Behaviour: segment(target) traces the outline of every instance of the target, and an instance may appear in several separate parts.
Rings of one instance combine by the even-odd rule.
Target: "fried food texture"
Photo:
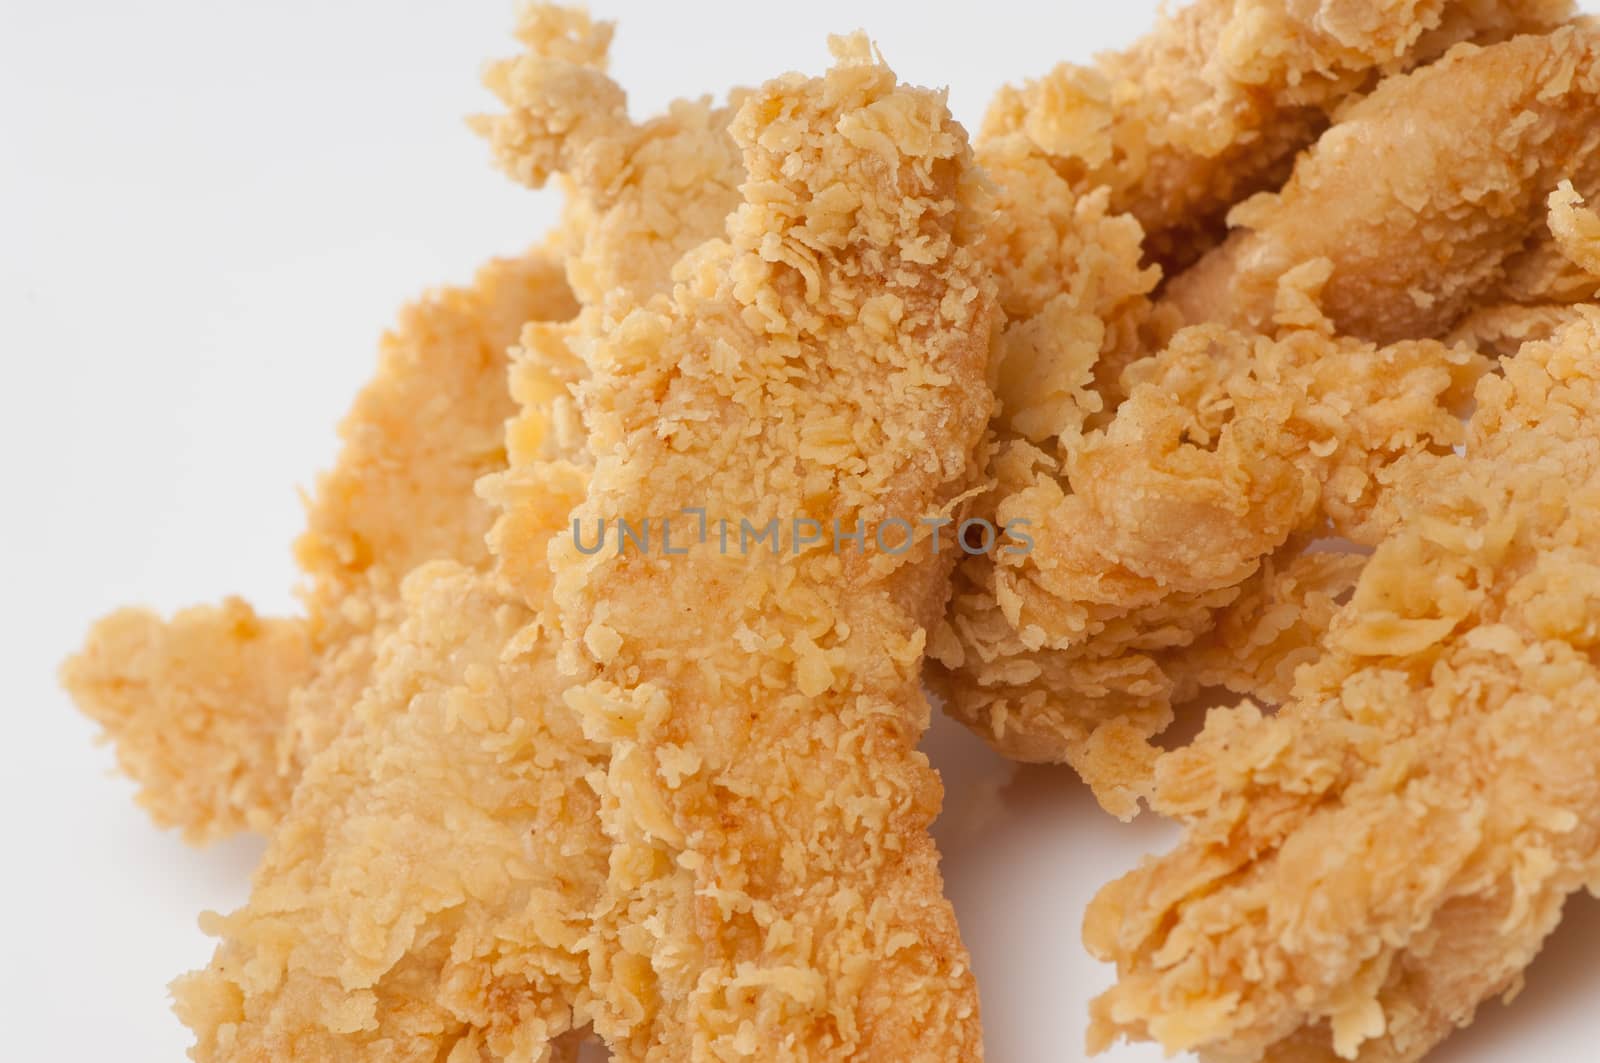
[[[723,233],[727,216],[737,207],[744,173],[741,153],[727,130],[745,90],[732,91],[728,105],[714,106],[708,99],[674,101],[665,113],[638,124],[628,118],[623,87],[603,72],[612,28],[571,9],[532,4],[521,12],[517,34],[525,53],[490,65],[484,81],[505,106],[501,113],[474,119],[498,166],[512,178],[535,188],[559,178],[567,197],[554,242],[564,253],[567,277],[582,309],[569,321],[529,319],[512,368],[511,389],[520,409],[505,433],[510,467],[480,485],[497,514],[492,543],[511,543],[539,536],[546,520],[541,503],[554,479],[557,496],[588,482],[587,438],[571,396],[588,372],[583,351],[584,337],[606,328],[608,301],[642,302],[671,288],[673,268],[686,252]],[[548,600],[548,561],[542,554],[510,548],[495,550],[498,571],[537,610]]]
[[[1548,198],[1566,180],[1585,196],[1600,191],[1600,128],[1593,120],[1600,88],[1600,26],[1580,22],[1544,35],[1524,36],[1485,48],[1460,47],[1438,62],[1409,75],[1387,79],[1368,97],[1345,109],[1337,123],[1301,158],[1284,189],[1247,200],[1229,214],[1236,229],[1227,241],[1171,284],[1166,299],[1189,322],[1216,321],[1259,330],[1272,330],[1285,279],[1303,279],[1302,270],[1320,268],[1314,299],[1340,332],[1382,343],[1444,335],[1477,304],[1502,301],[1501,289],[1551,288],[1550,268],[1567,256],[1524,250],[1544,229]]]
[[[1064,63],[1042,78],[1002,91],[992,104],[983,129],[986,136],[1021,131],[1079,190],[1109,189],[1113,211],[1132,213],[1147,234],[1150,259],[1172,270],[1189,264],[1222,236],[1224,216],[1234,203],[1283,183],[1297,152],[1317,138],[1341,104],[1369,90],[1378,79],[1430,62],[1459,41],[1495,42],[1517,34],[1555,28],[1572,10],[1567,0],[1476,3],[1451,0],[1400,0],[1390,3],[1342,3],[1335,0],[1197,0],[1161,17],[1150,32],[1126,50],[1104,54],[1088,67]]]
[[[1253,692],[1282,687],[1282,677],[1306,652],[1354,572],[1350,561],[1293,560],[1308,539],[1327,534],[1371,542],[1379,492],[1390,467],[1411,453],[1445,451],[1461,438],[1457,415],[1483,362],[1465,351],[1426,341],[1383,348],[1300,329],[1276,340],[1209,326],[1182,331],[1167,350],[1130,368],[1131,393],[1110,421],[1060,458],[1023,442],[1011,443],[996,463],[996,522],[1027,522],[1032,550],[1001,550],[963,562],[945,628],[935,648],[937,680],[952,711],[1009,756],[1036,761],[1067,761],[1086,777],[1107,809],[1126,817],[1134,812],[1155,753],[1148,741],[1172,721],[1172,705],[1211,680]],[[1221,636],[1247,651],[1249,665],[1218,671],[1219,661],[1185,663],[1184,654]],[[1262,627],[1242,631],[1246,616],[1262,616]],[[1281,607],[1261,612],[1263,595]]]
[[[1298,674],[1290,700],[1271,717],[1249,703],[1213,713],[1197,743],[1160,761],[1155,805],[1186,825],[1180,846],[1103,890],[1087,914],[1085,939],[1094,953],[1118,964],[1119,984],[1096,1003],[1092,1041],[1101,1048],[1117,1035],[1158,1041],[1170,1051],[1195,1050],[1206,1060],[1350,1059],[1368,1063],[1416,1060],[1472,1016],[1481,1002],[1512,989],[1559,919],[1565,897],[1600,880],[1600,777],[1594,773],[1600,682],[1594,659],[1600,584],[1600,448],[1592,427],[1600,406],[1600,311],[1590,305],[1550,340],[1530,343],[1480,384],[1464,454],[1429,460],[1400,494],[1398,525],[1373,556],[1314,664]]]
[[[205,928],[223,940],[210,967],[177,983],[178,1014],[196,1033],[196,1063],[390,1063],[493,1059],[562,1060],[580,1029],[589,976],[584,942],[589,909],[604,880],[609,846],[599,824],[598,797],[585,781],[599,754],[560,699],[567,683],[557,667],[558,634],[487,575],[447,561],[417,568],[404,583],[402,619],[378,649],[371,683],[355,704],[342,734],[310,763],[255,879],[250,903],[231,917],[208,916]]]
[[[615,844],[591,939],[599,1031],[619,1058],[666,1061],[693,1058],[970,1060],[981,1057],[976,991],[926,829],[941,800],[938,779],[914,746],[929,718],[920,680],[924,630],[943,606],[949,562],[922,541],[896,554],[801,544],[785,529],[778,548],[720,549],[716,530],[643,551],[612,544],[591,555],[563,537],[550,548],[564,630],[579,678],[567,699],[608,756],[601,784],[607,833]],[[936,93],[900,88],[858,37],[835,43],[839,62],[824,79],[780,78],[746,98],[732,126],[748,177],[726,235],[680,261],[670,297],[613,303],[610,326],[586,343],[592,377],[579,389],[597,463],[577,523],[655,520],[703,507],[710,521],[875,523],[947,511],[972,484],[971,464],[992,404],[984,381],[995,306],[979,253],[981,190],[962,134]]]
[[[635,117],[607,65],[613,27],[576,10],[532,4],[518,14],[520,53],[484,71],[499,111],[471,120],[497,166],[519,184],[563,192],[559,224],[538,249],[406,308],[307,506],[300,616],[262,617],[237,597],[162,617],[126,609],[97,623],[62,679],[109,739],[154,819],[197,842],[248,829],[270,837],[247,904],[203,923],[219,941],[211,964],[173,987],[197,1063],[568,1063],[598,1045],[619,1063],[982,1060],[978,990],[929,832],[944,793],[920,744],[935,689],[948,712],[1012,760],[1068,764],[1116,817],[1148,809],[1183,826],[1177,846],[1101,890],[1084,919],[1085,943],[1119,978],[1092,1006],[1090,1050],[1138,1039],[1212,1063],[1414,1063],[1519,981],[1574,891],[1600,887],[1600,180],[1600,25],[1561,0],[1196,0],[1128,48],[999,92],[973,148],[939,93],[901,85],[862,35],[833,39],[834,66]],[[1218,704],[1183,746],[1167,729]],[[962,521],[1004,530],[975,550]]]
[[[81,651],[63,666],[63,680],[83,711],[103,727],[123,769],[140,785],[139,800],[160,826],[179,828],[190,841],[204,842],[244,830],[266,831],[283,816],[300,770],[337,731],[368,680],[377,641],[397,620],[400,581],[416,565],[435,558],[482,566],[493,510],[473,492],[477,478],[505,463],[500,426],[514,408],[506,387],[506,354],[526,320],[569,317],[575,310],[557,263],[540,251],[525,258],[492,262],[469,288],[441,289],[404,310],[397,328],[383,338],[377,375],[359,396],[341,428],[343,447],[336,466],[319,478],[295,556],[305,574],[303,616],[263,619],[238,599],[183,611],[167,622],[145,610],[121,610],[96,624]]]

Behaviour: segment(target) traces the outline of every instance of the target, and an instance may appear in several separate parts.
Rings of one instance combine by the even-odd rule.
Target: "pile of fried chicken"
[[[605,65],[612,29],[575,10],[530,6],[516,28],[523,53],[487,70],[502,111],[475,124],[516,181],[565,189],[563,223],[533,250],[404,310],[308,509],[301,615],[265,619],[237,598],[164,618],[129,609],[100,620],[63,675],[80,706],[104,728],[153,819],[199,843],[250,830],[271,839],[246,907],[205,923],[220,941],[212,965],[175,986],[197,1063],[543,1063],[600,1042],[616,1061],[980,1060],[979,995],[928,833],[943,794],[919,745],[935,691],[947,710],[1013,759],[1070,764],[1114,816],[1149,809],[1184,825],[1179,845],[1102,890],[1085,917],[1086,946],[1120,975],[1093,1007],[1090,1050],[1133,1038],[1215,1063],[1417,1060],[1519,981],[1575,890],[1600,888],[1600,222],[1600,31],[1557,0],[1196,0],[1127,49],[1002,91],[971,144],[940,93],[900,85],[861,35],[832,40],[833,67],[635,119]],[[952,550],[929,521],[892,552],[785,543],[733,552],[704,535],[680,550],[585,549],[576,527],[690,512],[873,525],[908,516],[1028,524],[1032,549]],[[1185,713],[1205,721],[1188,745],[1157,741]]]

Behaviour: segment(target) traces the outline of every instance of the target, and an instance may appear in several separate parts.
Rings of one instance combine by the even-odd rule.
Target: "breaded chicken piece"
[[[1512,355],[1525,343],[1551,339],[1561,328],[1582,316],[1579,305],[1600,295],[1600,218],[1581,198],[1570,182],[1564,181],[1549,196],[1549,233],[1512,261],[1495,297],[1502,300],[1475,308],[1451,331],[1447,342],[1463,344],[1498,358]]]
[[[977,151],[1001,201],[989,245],[1007,323],[996,350],[994,378],[1000,404],[989,452],[994,489],[977,502],[977,514],[1001,525],[1006,518],[1033,519],[1038,497],[1016,498],[1034,482],[1033,462],[1064,470],[1082,447],[1085,433],[1106,426],[1135,381],[1127,368],[1171,337],[1174,313],[1149,301],[1160,271],[1141,267],[1140,221],[1153,228],[1156,249],[1169,248],[1174,218],[1193,219],[1193,202],[1158,207],[1165,173],[1184,191],[1211,195],[1197,171],[1219,175],[1218,208],[1231,204],[1235,181],[1258,181],[1240,153],[1289,154],[1327,121],[1323,114],[1377,73],[1408,68],[1466,37],[1488,40],[1562,18],[1566,4],[1476,5],[1432,4],[1407,9],[1408,21],[1355,6],[1279,9],[1265,3],[1190,6],[1126,54],[1101,59],[1102,71],[1123,71],[1110,81],[1069,66],[1023,91],[1001,93]],[[1171,704],[1216,678],[1238,692],[1280,697],[1293,662],[1304,658],[1360,565],[1358,561],[1294,563],[1300,545],[1282,547],[1292,528],[1274,526],[1275,548],[1247,551],[1252,569],[1271,556],[1276,590],[1225,579],[1194,593],[1147,593],[1141,605],[1097,619],[1109,629],[1092,633],[1064,617],[1061,638],[1075,649],[1063,675],[1047,678],[1031,658],[1045,636],[1036,630],[1019,641],[1017,595],[986,557],[962,562],[952,625],[970,625],[964,636],[949,627],[937,640],[935,657],[984,676],[932,674],[957,711],[1009,755],[1031,760],[1063,760],[1067,744],[1083,745],[1073,762],[1124,815],[1134,809],[1131,798],[1111,796],[1147,774],[1154,751],[1147,738],[1170,717]],[[1064,739],[1060,719],[1034,730],[1021,724],[1045,699],[1076,702],[1095,720],[1108,700],[1147,715],[1140,726],[1114,725]],[[1290,276],[1291,289],[1272,306],[1277,325],[1326,328],[1310,288],[1319,281],[1314,264]],[[1189,663],[1216,623],[1250,649],[1249,662],[1230,666],[1215,652]],[[1109,94],[1113,80],[1123,85],[1116,101],[1143,100],[1151,113],[1127,107],[1095,116],[1095,84]],[[1017,564],[1050,571],[1066,545],[1050,538]],[[1119,152],[1111,142],[1145,142],[1158,126],[1166,149]],[[1018,713],[1003,696],[1025,688],[1035,709]],[[1277,599],[1270,617],[1252,610],[1258,593]],[[1282,77],[1280,99],[1259,90]],[[1266,143],[1295,124],[1284,147]],[[1224,56],[1213,44],[1234,40],[1238,49]],[[1243,618],[1254,616],[1266,626],[1249,632]],[[1286,619],[1296,604],[1306,611],[1296,623]]]
[[[231,917],[207,917],[207,930],[224,938],[210,967],[175,986],[179,1014],[198,1036],[191,1057],[199,1063],[418,1063],[569,1059],[576,1043],[552,1043],[581,1029],[589,976],[583,945],[589,909],[604,882],[609,845],[600,826],[598,797],[584,777],[603,762],[560,697],[566,683],[556,664],[559,635],[488,574],[440,561],[418,567],[404,582],[403,621],[379,646],[371,685],[349,712],[345,732],[310,763],[258,872],[249,905]]]
[[[241,830],[267,831],[288,805],[293,780],[279,770],[278,754],[292,692],[312,678],[318,663],[304,618],[263,619],[243,600],[231,597],[220,605],[186,608],[167,621],[145,610],[122,609],[96,622],[82,650],[63,665],[62,680],[83,711],[101,726],[114,747],[120,769],[139,784],[136,799],[160,827],[178,827],[190,843],[201,844]]]
[[[1551,341],[1531,343],[1480,384],[1464,455],[1430,459],[1399,493],[1399,525],[1376,551],[1314,665],[1299,672],[1292,698],[1270,718],[1248,703],[1214,713],[1196,744],[1160,762],[1156,806],[1187,824],[1180,846],[1105,889],[1088,912],[1085,933],[1092,952],[1118,965],[1120,982],[1094,1006],[1093,1048],[1120,1036],[1157,1040],[1170,1051],[1195,1050],[1206,1061],[1342,1059],[1387,1063],[1416,1060],[1472,1016],[1481,1002],[1515,988],[1572,893],[1600,882],[1600,552],[1600,312],[1590,305]]]
[[[474,118],[473,127],[488,140],[495,163],[511,178],[536,189],[557,175],[563,176],[567,198],[556,243],[564,256],[572,289],[583,307],[597,306],[618,289],[641,299],[655,292],[683,253],[721,232],[725,217],[739,204],[738,186],[743,179],[741,156],[727,128],[745,90],[731,92],[729,106],[714,107],[709,99],[673,101],[665,114],[637,124],[627,116],[625,90],[603,72],[613,27],[572,9],[533,3],[520,11],[516,36],[527,48],[520,56],[490,64],[484,82],[507,108],[502,114]]]
[[[470,291],[447,290],[406,311],[399,332],[386,338],[379,377],[361,396],[342,429],[347,443],[338,467],[321,479],[297,555],[310,578],[306,594],[309,618],[260,619],[242,603],[188,610],[169,624],[142,610],[125,610],[102,622],[63,676],[82,706],[106,728],[153,817],[199,843],[245,829],[266,831],[281,817],[300,769],[334,736],[368,681],[375,644],[396,621],[398,582],[417,563],[438,558],[483,565],[490,520],[529,522],[535,532],[548,517],[542,500],[582,487],[587,456],[567,391],[582,374],[581,362],[564,348],[565,327],[551,324],[551,341],[521,349],[506,394],[504,354],[527,321],[565,322],[577,311],[560,272],[593,304],[618,285],[642,296],[664,288],[672,263],[688,248],[716,234],[737,200],[739,154],[725,130],[732,111],[683,102],[630,133],[627,152],[611,156],[615,168],[591,172],[596,188],[574,187],[553,246],[571,255],[561,265],[551,256],[490,264]],[[603,63],[611,27],[562,8],[534,7],[524,11],[517,34],[534,52],[520,61],[526,66]],[[479,120],[508,169],[517,170],[509,144],[529,151],[535,139],[518,139],[512,118]],[[533,609],[549,597],[543,559],[524,572],[505,571]],[[480,502],[473,483],[502,465],[508,450],[518,472],[488,479]],[[536,84],[499,64],[489,74],[492,83]],[[517,413],[502,447],[501,422]]]
[[[1148,741],[1171,721],[1173,703],[1211,679],[1263,693],[1302,659],[1353,573],[1352,562],[1293,562],[1305,538],[1326,532],[1370,541],[1377,500],[1390,465],[1416,451],[1444,452],[1460,439],[1459,410],[1483,361],[1428,340],[1382,348],[1299,329],[1275,340],[1208,326],[1182,331],[1166,351],[1129,369],[1130,395],[1107,424],[1059,459],[1023,442],[1009,443],[994,463],[997,524],[1028,521],[1032,550],[1001,550],[963,563],[932,673],[951,710],[1007,755],[1030,761],[1068,761],[1087,779],[1108,811],[1132,816],[1156,752]],[[1223,668],[1214,654],[1185,665],[1185,652],[1218,636],[1248,647],[1261,680]],[[1260,615],[1262,597],[1304,612],[1299,622],[1287,622],[1280,608],[1251,631],[1246,617]]]
[[[1510,303],[1484,306],[1470,312],[1446,337],[1446,342],[1455,345],[1463,345],[1495,358],[1507,357],[1514,354],[1526,343],[1550,339],[1564,326],[1581,317],[1580,305],[1559,303],[1525,305]]]
[[[1134,217],[1111,211],[1109,189],[1100,188],[1080,195],[1026,136],[1010,134],[981,141],[976,158],[997,192],[986,247],[1006,324],[995,349],[993,373],[998,407],[992,428],[998,441],[1018,438],[1065,453],[1077,445],[1085,429],[1109,414],[1123,396],[1120,377],[1124,368],[1147,351],[1152,293],[1160,278],[1159,268],[1141,266],[1143,232]]]
[[[1286,178],[1296,153],[1319,136],[1335,108],[1382,77],[1431,61],[1460,41],[1493,42],[1517,33],[1553,29],[1572,11],[1570,0],[1506,0],[1486,3],[1439,0],[1199,0],[1159,19],[1154,29],[1128,49],[1100,56],[1091,67],[1063,64],[1043,78],[999,93],[985,121],[985,135],[1020,132],[1048,154],[1077,189],[1110,188],[1113,211],[1133,213],[1147,233],[1150,257],[1168,268],[1185,266],[1222,237],[1223,217],[1232,205],[1254,193],[1274,188]]]
[[[984,377],[995,313],[991,285],[975,247],[981,237],[980,179],[941,95],[899,87],[859,37],[835,43],[839,62],[824,79],[781,78],[748,97],[733,124],[749,176],[727,234],[683,259],[670,298],[613,301],[608,327],[587,341],[592,377],[581,392],[596,462],[591,489],[574,522],[650,520],[653,548],[586,552],[564,535],[550,550],[571,663],[580,674],[567,699],[609,754],[602,786],[607,830],[615,844],[591,942],[599,1030],[619,1060],[974,1060],[982,1057],[976,989],[926,830],[940,803],[939,780],[915,746],[929,718],[919,679],[925,631],[944,605],[950,551],[933,554],[924,533],[910,551],[797,549],[792,519],[877,523],[946,513],[974,480],[972,461],[992,404]],[[719,519],[775,527],[776,542],[719,548]],[[684,507],[705,507],[708,533],[699,538]]]
[[[307,598],[314,640],[323,648],[324,669],[292,698],[290,764],[304,764],[331,741],[366,684],[377,639],[396,621],[399,584],[414,567],[430,560],[454,560],[472,568],[488,564],[487,534],[494,512],[476,496],[477,480],[506,466],[503,424],[515,409],[506,384],[508,353],[526,321],[569,319],[576,308],[554,258],[541,254],[522,262],[494,262],[481,271],[473,289],[426,301],[403,318],[398,343],[389,341],[377,379],[359,399],[340,431],[347,444],[336,468],[319,479],[308,530],[296,546],[297,559],[312,577]]]
[[[560,698],[566,682],[556,671],[546,543],[584,493],[589,474],[586,441],[571,412],[568,391],[585,370],[564,342],[575,326],[542,333],[556,341],[518,353],[510,382],[520,408],[506,444],[516,471],[485,476],[478,490],[501,511],[493,539],[515,541],[526,554],[496,567],[514,586],[483,573],[430,565],[408,580],[409,618],[383,646],[385,668],[360,700],[359,725],[312,763],[245,910],[211,926],[224,940],[214,964],[180,987],[180,1010],[198,1035],[199,1060],[417,1060],[569,1058],[588,1023],[588,921],[610,850],[586,774],[605,763]],[[618,169],[596,177],[604,190],[569,181],[571,197],[557,244],[572,252],[565,265],[575,290],[595,300],[616,289],[644,301],[664,286],[680,251],[714,234],[732,205],[702,170],[709,145],[727,138],[727,114],[680,104],[640,136],[620,124],[602,148]],[[581,125],[591,98],[582,71],[602,61],[610,30],[570,10],[529,8],[517,34],[533,52],[516,62],[534,69],[515,84]],[[558,142],[513,134],[523,114],[478,122],[496,144],[516,143],[523,152],[552,151]],[[673,225],[647,231],[649,215],[671,217]],[[669,172],[672,159],[689,160],[674,180]],[[488,77],[497,84],[511,64],[499,64]]]
[[[492,261],[470,287],[440,290],[404,310],[398,328],[384,337],[377,376],[362,392],[341,428],[344,445],[336,467],[319,479],[295,555],[306,575],[304,617],[263,620],[239,600],[184,611],[168,622],[142,610],[122,610],[95,625],[83,650],[63,666],[62,679],[84,712],[105,727],[123,769],[140,784],[139,799],[159,825],[178,827],[190,841],[204,842],[242,830],[266,831],[282,816],[299,770],[334,734],[367,683],[376,642],[395,621],[400,580],[416,565],[435,558],[484,565],[492,510],[473,493],[475,480],[505,462],[500,426],[514,408],[505,383],[506,353],[526,320],[567,318],[575,309],[555,261],[538,251],[524,259]]]
[[[1526,36],[1481,49],[1463,46],[1430,67],[1384,81],[1371,96],[1353,105],[1299,162],[1282,191],[1247,200],[1229,215],[1238,228],[1225,243],[1169,285],[1166,300],[1189,322],[1216,321],[1259,330],[1271,329],[1281,296],[1281,279],[1320,265],[1314,300],[1341,332],[1381,342],[1443,335],[1479,301],[1495,302],[1515,258],[1542,229],[1548,195],[1566,178],[1585,196],[1600,191],[1600,124],[1593,119],[1600,102],[1600,25],[1584,21],[1543,36]]]
[[[536,188],[559,175],[567,197],[554,243],[565,251],[568,280],[583,309],[570,321],[531,322],[522,335],[510,383],[520,411],[507,428],[508,469],[479,485],[499,513],[491,541],[517,541],[540,531],[546,520],[539,501],[551,476],[579,489],[588,481],[585,435],[572,401],[572,390],[588,373],[574,342],[604,327],[607,298],[643,301],[669,288],[672,269],[685,252],[723,233],[725,220],[740,202],[738,188],[744,177],[742,157],[727,129],[743,90],[731,92],[729,106],[715,107],[707,100],[673,102],[666,113],[638,124],[627,118],[625,91],[603,72],[612,29],[577,10],[533,4],[520,11],[517,37],[528,49],[521,56],[491,64],[484,81],[507,107],[501,114],[476,118],[473,125],[489,142],[496,164],[512,178]],[[532,608],[543,608],[549,593],[547,559],[514,550],[496,550],[498,570]]]

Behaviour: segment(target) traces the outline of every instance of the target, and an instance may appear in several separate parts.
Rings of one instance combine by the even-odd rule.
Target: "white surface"
[[[166,981],[209,957],[194,914],[239,903],[260,844],[247,840],[199,854],[150,828],[54,682],[54,668],[98,613],[134,601],[166,609],[241,592],[267,610],[291,609],[288,543],[301,524],[296,489],[333,458],[335,421],[372,366],[376,337],[404,298],[431,284],[468,279],[475,262],[528,245],[552,220],[554,196],[526,193],[493,174],[460,116],[491,105],[475,83],[482,59],[511,52],[509,7],[498,0],[467,3],[290,2],[270,4],[11,0],[0,12],[0,461],[4,461],[5,673],[14,679],[0,769],[7,849],[0,898],[11,931],[0,963],[8,1059],[176,1063],[188,1040],[166,1008]],[[983,986],[989,1057],[996,1063],[1067,1063],[1081,1058],[1085,1003],[1109,976],[1083,954],[1077,934],[1082,908],[1093,889],[1169,838],[1153,820],[1124,829],[1100,814],[1065,770],[1010,771],[957,728],[941,723],[929,743],[950,787],[940,831],[950,884]],[[825,33],[864,24],[907,80],[952,85],[954,111],[970,124],[998,84],[1129,39],[1148,22],[1154,3],[985,3],[599,3],[598,11],[622,18],[613,67],[643,114],[675,95],[714,92],[791,68],[822,69]],[[1443,1063],[1593,1058],[1600,970],[1585,954],[1600,943],[1600,905],[1584,899],[1574,909],[1513,1010],[1490,1006],[1479,1025],[1435,1056]],[[1158,1059],[1154,1050],[1123,1048],[1104,1058],[1120,1063]]]

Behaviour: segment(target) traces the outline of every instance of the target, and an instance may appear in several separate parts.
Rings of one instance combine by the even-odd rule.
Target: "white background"
[[[4,695],[0,780],[7,854],[0,866],[0,907],[9,926],[0,958],[8,1059],[176,1063],[189,1042],[166,1008],[167,980],[209,958],[195,913],[240,904],[260,843],[246,840],[198,853],[150,827],[53,678],[92,618],[124,602],[169,609],[241,592],[267,612],[292,610],[289,544],[302,522],[296,491],[335,454],[334,424],[373,365],[376,338],[403,300],[431,284],[466,281],[480,260],[527,247],[553,220],[555,195],[527,193],[494,174],[461,116],[493,106],[475,79],[484,58],[514,52],[504,0],[236,3],[6,0],[0,12],[0,434],[4,675],[18,683]],[[1171,836],[1152,819],[1124,828],[1101,815],[1066,769],[1013,771],[952,725],[939,724],[929,746],[950,787],[941,833],[949,883],[982,982],[989,1057],[996,1063],[1069,1063],[1080,1058],[1086,1000],[1109,980],[1078,944],[1080,912],[1095,887]],[[997,85],[1132,39],[1151,18],[1150,0],[1085,3],[656,3],[598,0],[597,11],[622,20],[612,65],[642,115],[678,95],[697,95],[827,63],[824,34],[864,25],[907,81],[951,86],[954,112],[972,126]],[[1479,1025],[1432,1057],[1445,1062],[1595,1058],[1600,904],[1579,899],[1513,1010],[1490,1005]],[[1105,1058],[1121,1063],[1159,1059],[1151,1048],[1121,1048]]]

